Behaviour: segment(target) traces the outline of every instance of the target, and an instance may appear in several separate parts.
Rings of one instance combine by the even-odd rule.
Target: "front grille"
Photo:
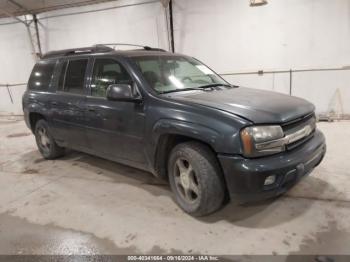
[[[291,150],[303,144],[312,138],[314,134],[314,132],[311,133],[311,134],[297,141],[286,145],[286,149],[289,150]]]
[[[314,113],[313,113],[311,114],[310,114],[290,122],[283,125],[282,126],[285,135],[295,134],[294,133],[304,128],[306,127],[304,126],[310,125],[312,128],[312,132],[308,135],[301,138],[286,145],[286,150],[291,150],[303,144],[313,137],[316,126],[316,118]]]

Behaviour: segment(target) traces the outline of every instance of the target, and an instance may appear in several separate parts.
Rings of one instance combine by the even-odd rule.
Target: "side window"
[[[63,91],[76,94],[84,94],[84,86],[85,72],[87,67],[88,61],[88,59],[83,59],[79,60],[70,60],[68,63],[66,71],[64,83],[64,87]]]
[[[115,84],[120,83],[124,84],[131,83],[131,77],[125,69],[121,64],[112,59],[104,59],[96,59],[94,65],[92,78],[91,89],[92,96],[102,97],[106,97],[106,90],[110,84]]]
[[[28,89],[33,90],[45,91],[49,89],[49,87],[54,70],[56,62],[55,60],[49,60],[47,61],[39,61],[34,67],[31,74],[28,84]]]

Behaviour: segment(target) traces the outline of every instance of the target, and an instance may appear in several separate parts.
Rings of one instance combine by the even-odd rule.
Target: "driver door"
[[[121,62],[113,58],[96,58],[93,62],[93,66],[90,87],[90,94],[87,98],[86,103],[87,136],[91,149],[99,155],[121,161],[129,161],[141,164],[146,162],[144,151],[144,127],[145,119],[144,104],[120,101],[111,101],[106,99],[106,91],[109,85],[114,84],[129,84],[133,82],[132,78]]]

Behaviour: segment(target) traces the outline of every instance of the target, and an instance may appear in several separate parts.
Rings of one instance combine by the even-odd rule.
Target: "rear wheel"
[[[223,205],[225,193],[225,188],[220,169],[217,159],[208,146],[197,142],[187,142],[178,145],[173,149],[169,157],[168,168],[170,184],[176,200],[179,206],[188,213],[195,216],[201,216],[209,214],[217,210]]]
[[[52,136],[50,133],[48,125],[46,121],[42,119],[36,123],[35,128],[34,134],[35,134],[36,141],[39,151],[45,159],[54,159],[64,154],[64,148],[61,147],[57,145]]]

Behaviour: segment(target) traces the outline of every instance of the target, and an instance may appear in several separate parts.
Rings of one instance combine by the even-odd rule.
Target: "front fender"
[[[222,138],[219,132],[211,128],[198,124],[190,122],[182,121],[171,119],[160,119],[154,126],[152,132],[152,139],[154,144],[156,144],[162,134],[173,134],[186,136],[194,139],[199,140],[208,144],[218,153],[219,144]]]

